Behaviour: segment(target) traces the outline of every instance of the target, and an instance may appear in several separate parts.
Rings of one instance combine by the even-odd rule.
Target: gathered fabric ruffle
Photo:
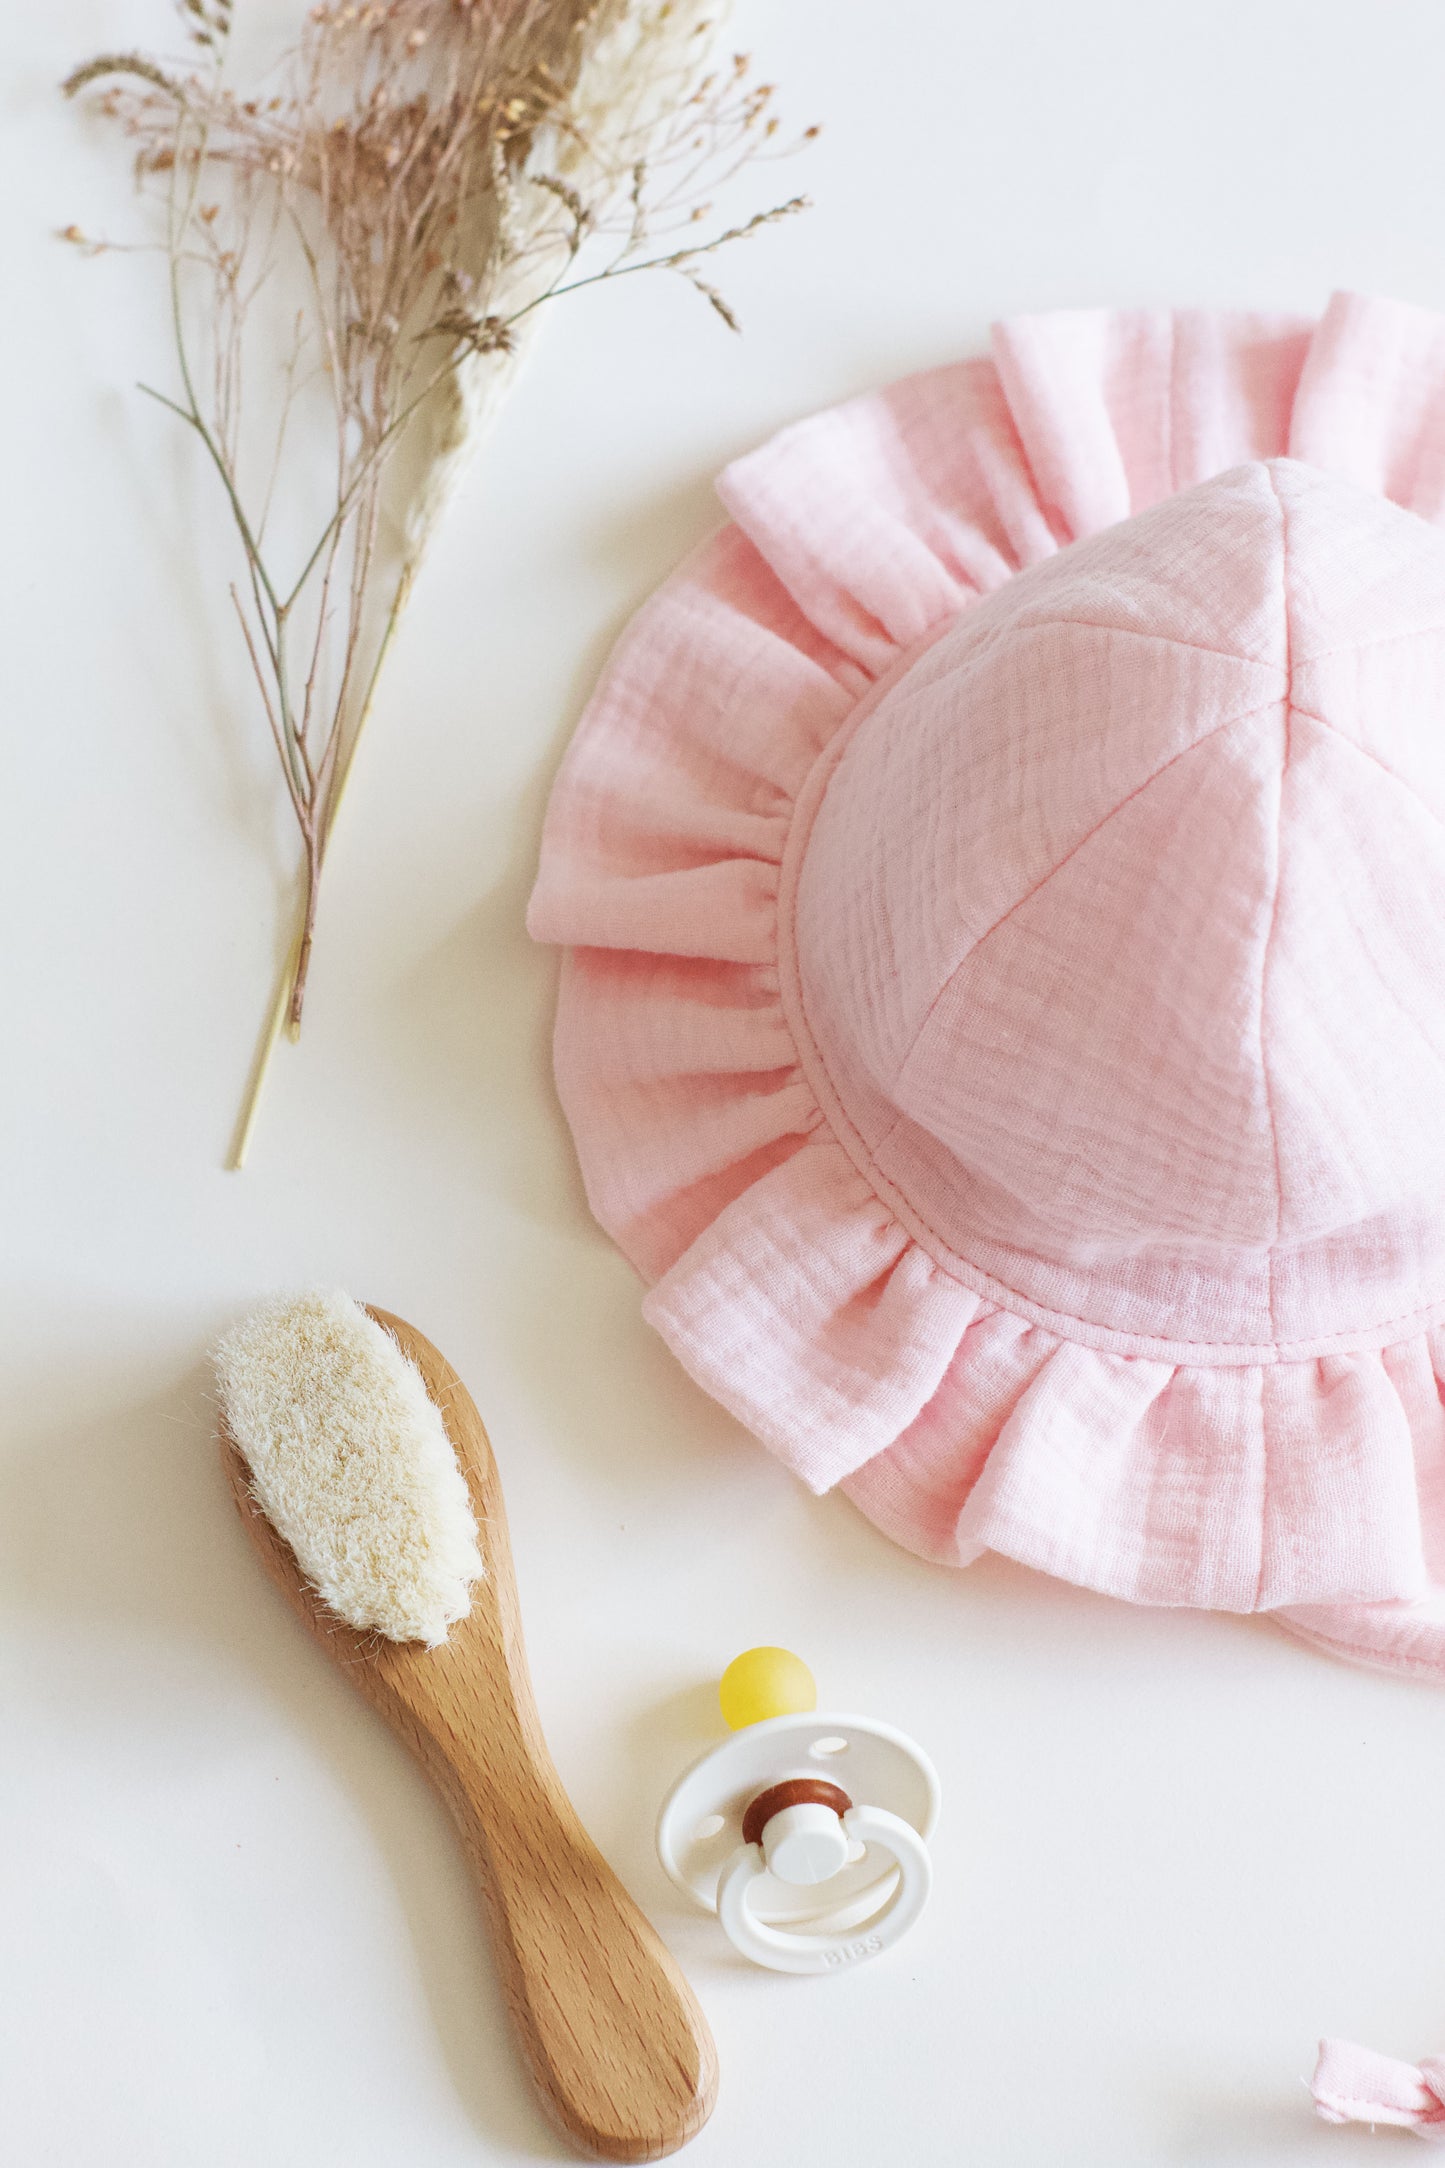
[[[1445,319],[1397,304],[1339,295],[1320,320],[1204,311],[1063,312],[1000,325],[987,358],[929,372],[794,426],[726,471],[719,488],[731,520],[641,611],[619,645],[564,764],[549,810],[529,930],[567,949],[555,1036],[557,1079],[594,1213],[651,1285],[644,1312],[695,1377],[819,1492],[838,1485],[890,1535],[926,1557],[962,1565],[986,1549],[1133,1601],[1275,1612],[1322,1645],[1434,1674],[1445,1672],[1445,1509],[1445,1333],[1426,1327],[1383,1349],[1263,1363],[1156,1361],[1078,1344],[964,1281],[916,1239],[846,1144],[799,1054],[780,985],[779,892],[794,806],[816,764],[863,700],[978,599],[1067,545],[1242,462],[1288,456],[1348,477],[1445,525]]]

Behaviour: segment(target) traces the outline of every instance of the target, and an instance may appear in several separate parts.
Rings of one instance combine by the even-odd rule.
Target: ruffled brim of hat
[[[1003,324],[987,358],[925,374],[796,426],[727,471],[720,490],[733,521],[652,599],[621,641],[552,795],[530,930],[567,948],[556,1032],[556,1074],[594,1212],[651,1285],[645,1312],[690,1372],[818,1492],[840,1485],[889,1535],[930,1559],[963,1564],[988,1549],[1131,1601],[1298,1612],[1297,1629],[1363,1660],[1445,1673],[1445,1616],[1430,1592],[1445,1575],[1445,1333],[1426,1329],[1390,1347],[1262,1365],[1178,1365],[1061,1337],[1022,1301],[935,1258],[872,1178],[799,1032],[779,949],[779,903],[792,810],[808,776],[842,726],[972,602],[1060,548],[1241,462],[1287,455],[1353,478],[1433,521],[1445,521],[1445,322],[1420,310],[1342,295],[1319,321],[1201,312],[1071,312]]]
[[[1416,1600],[1353,1605],[1314,1605],[1282,1610],[1274,1617],[1293,1637],[1328,1654],[1365,1667],[1436,1684],[1445,1678],[1445,1590],[1437,1586],[1426,1596]]]

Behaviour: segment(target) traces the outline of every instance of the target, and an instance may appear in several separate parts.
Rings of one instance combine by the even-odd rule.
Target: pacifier
[[[723,1716],[734,1735],[699,1759],[676,1784],[662,1806],[657,1833],[658,1855],[671,1880],[703,1909],[715,1911],[734,1948],[760,1966],[791,1973],[825,1973],[868,1960],[897,1942],[916,1921],[930,1893],[931,1866],[927,1845],[937,1818],[941,1790],[935,1770],[920,1748],[896,1728],[867,1719],[816,1712],[816,1684],[805,1663],[784,1649],[747,1650],[729,1665],[718,1686]]]

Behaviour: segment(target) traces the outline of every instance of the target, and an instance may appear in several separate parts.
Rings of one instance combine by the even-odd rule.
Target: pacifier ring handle
[[[767,1868],[761,1844],[750,1840],[739,1846],[723,1868],[716,1891],[719,1920],[735,1948],[749,1960],[770,1969],[797,1974],[816,1974],[842,1969],[880,1954],[906,1934],[921,1913],[931,1889],[932,1869],[926,1842],[908,1822],[887,1810],[866,1806],[850,1807],[840,1818],[848,1840],[878,1850],[893,1860],[899,1871],[896,1886],[880,1911],[852,1934],[794,1933],[775,1928],[756,1918],[749,1893]]]

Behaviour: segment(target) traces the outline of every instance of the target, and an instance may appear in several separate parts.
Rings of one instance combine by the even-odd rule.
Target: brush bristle
[[[440,1414],[416,1369],[392,1338],[351,1297],[338,1291],[320,1291],[275,1301],[233,1328],[215,1351],[221,1401],[230,1434],[249,1467],[255,1496],[325,1604],[349,1624],[400,1642],[444,1643],[448,1626],[469,1613],[471,1584],[484,1574],[470,1495]]]

